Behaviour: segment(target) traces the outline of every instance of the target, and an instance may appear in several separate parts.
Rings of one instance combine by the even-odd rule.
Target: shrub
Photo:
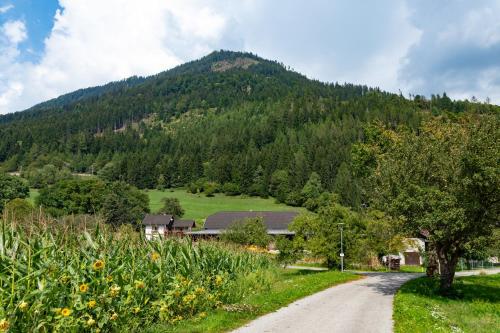
[[[277,257],[277,261],[285,267],[290,264],[294,263],[301,258],[302,253],[301,249],[296,248],[293,243],[293,241],[283,236],[279,236],[276,240],[276,247],[279,252]]]
[[[31,215],[33,211],[33,205],[25,199],[17,198],[10,201],[6,204],[4,209],[12,218],[17,220],[19,219],[23,219]]]
[[[233,196],[240,195],[241,193],[240,187],[236,184],[227,182],[229,183],[225,183],[222,188],[222,192],[229,196]]]
[[[159,212],[162,213],[169,214],[173,215],[177,217],[181,217],[184,215],[185,211],[180,204],[178,198],[168,198],[168,197],[162,199],[163,205]]]
[[[238,244],[245,245],[254,245],[262,247],[267,247],[271,237],[267,234],[267,230],[261,218],[250,218],[242,221],[237,222],[231,225],[222,235],[222,239],[226,241]]]
[[[208,182],[205,184],[205,188],[204,191],[206,196],[209,197],[213,197],[215,193],[219,193],[219,184],[218,184],[214,182]]]
[[[0,212],[2,212],[4,205],[11,200],[18,198],[24,198],[28,196],[29,192],[29,188],[27,182],[19,177],[11,176],[7,174],[0,174]]]

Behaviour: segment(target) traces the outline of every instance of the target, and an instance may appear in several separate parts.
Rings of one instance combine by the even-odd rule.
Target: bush
[[[5,204],[10,201],[16,198],[24,198],[28,196],[29,192],[29,188],[27,182],[19,177],[11,176],[7,174],[0,174],[0,212],[2,212]]]
[[[195,183],[190,183],[188,186],[188,192],[194,194],[198,193],[198,188]]]
[[[33,210],[33,205],[25,199],[17,198],[10,201],[5,205],[4,209],[12,218],[16,220],[23,219],[30,216],[32,214]]]
[[[209,197],[213,197],[215,193],[219,193],[219,184],[218,184],[214,182],[207,182],[205,185],[205,189],[204,191],[206,196]]]
[[[292,191],[287,196],[285,202],[288,205],[297,207],[302,206],[303,202],[303,197],[300,192]]]
[[[233,196],[240,195],[241,193],[240,187],[236,184],[227,182],[229,183],[225,183],[222,188],[222,192],[227,195],[229,196]]]
[[[242,221],[237,222],[231,225],[221,237],[223,240],[234,243],[244,245],[254,245],[262,247],[267,247],[271,237],[267,234],[267,230],[261,218],[250,218]]]
[[[168,197],[162,199],[163,205],[159,212],[161,213],[173,215],[176,217],[181,217],[184,215],[185,211],[180,204],[179,200],[176,198],[168,198]]]
[[[293,241],[283,236],[279,236],[276,241],[276,247],[279,252],[277,257],[277,261],[285,267],[290,264],[294,263],[301,258],[302,250],[295,247]]]

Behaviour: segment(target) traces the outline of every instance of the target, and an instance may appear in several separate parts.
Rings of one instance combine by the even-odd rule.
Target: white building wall
[[[145,225],[145,233],[146,239],[150,240],[154,238],[155,237],[163,236],[166,229],[166,226],[164,225],[154,225],[158,228],[157,229],[156,231],[153,231],[153,226],[151,225]]]

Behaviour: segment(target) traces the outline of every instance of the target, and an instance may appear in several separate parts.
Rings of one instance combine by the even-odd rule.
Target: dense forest
[[[300,196],[307,183],[317,182],[323,190],[337,193],[342,204],[354,207],[362,206],[366,201],[362,178],[352,167],[359,155],[357,143],[366,141],[367,130],[375,123],[389,128],[404,128],[418,132],[421,122],[430,117],[441,116],[456,122],[464,114],[499,113],[500,107],[484,103],[451,100],[445,93],[427,98],[418,95],[407,97],[359,85],[320,82],[311,80],[279,63],[266,60],[249,53],[218,51],[200,59],[150,77],[135,77],[98,87],[83,89],[37,105],[25,111],[0,116],[0,167],[5,171],[21,171],[26,175],[35,175],[48,166],[63,173],[93,173],[108,181],[124,181],[141,188],[189,186],[192,191],[223,191],[234,194],[271,195],[284,202],[301,206],[304,198]]]

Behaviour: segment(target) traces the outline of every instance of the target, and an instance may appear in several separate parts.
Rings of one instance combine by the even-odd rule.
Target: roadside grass
[[[295,266],[309,267],[316,268],[327,268],[327,266],[325,263],[313,262],[307,262],[299,261],[292,265]]]
[[[223,194],[217,194],[213,197],[207,197],[202,193],[195,194],[189,193],[184,189],[161,190],[148,190],[145,192],[149,195],[151,212],[157,212],[162,206],[161,199],[168,197],[173,197],[179,199],[181,205],[185,210],[184,218],[194,219],[200,226],[207,216],[219,211],[280,211],[284,210],[293,211],[302,211],[304,208],[293,207],[282,204],[275,203],[275,198],[264,199],[259,197],[235,196],[227,196]]]
[[[480,333],[499,332],[500,324],[500,273],[496,275],[461,277],[455,279],[453,297],[445,297],[438,294],[439,281],[435,279],[423,278],[412,280],[404,284],[395,296],[393,317],[395,322],[395,332],[412,332],[416,333],[425,332],[471,332]]]
[[[159,324],[149,328],[145,331],[150,333],[163,332],[181,332],[185,333],[206,332],[225,332],[237,328],[254,319],[265,314],[276,310],[291,303],[296,300],[315,293],[338,284],[358,279],[361,277],[351,273],[335,271],[317,272],[305,270],[289,270],[279,269],[274,283],[272,283],[268,291],[252,294],[244,299],[238,304],[209,312],[207,317],[201,320],[187,320],[173,326]]]
[[[426,268],[422,266],[412,265],[401,265],[400,267],[400,271],[398,272],[411,273],[425,273],[426,269]]]

